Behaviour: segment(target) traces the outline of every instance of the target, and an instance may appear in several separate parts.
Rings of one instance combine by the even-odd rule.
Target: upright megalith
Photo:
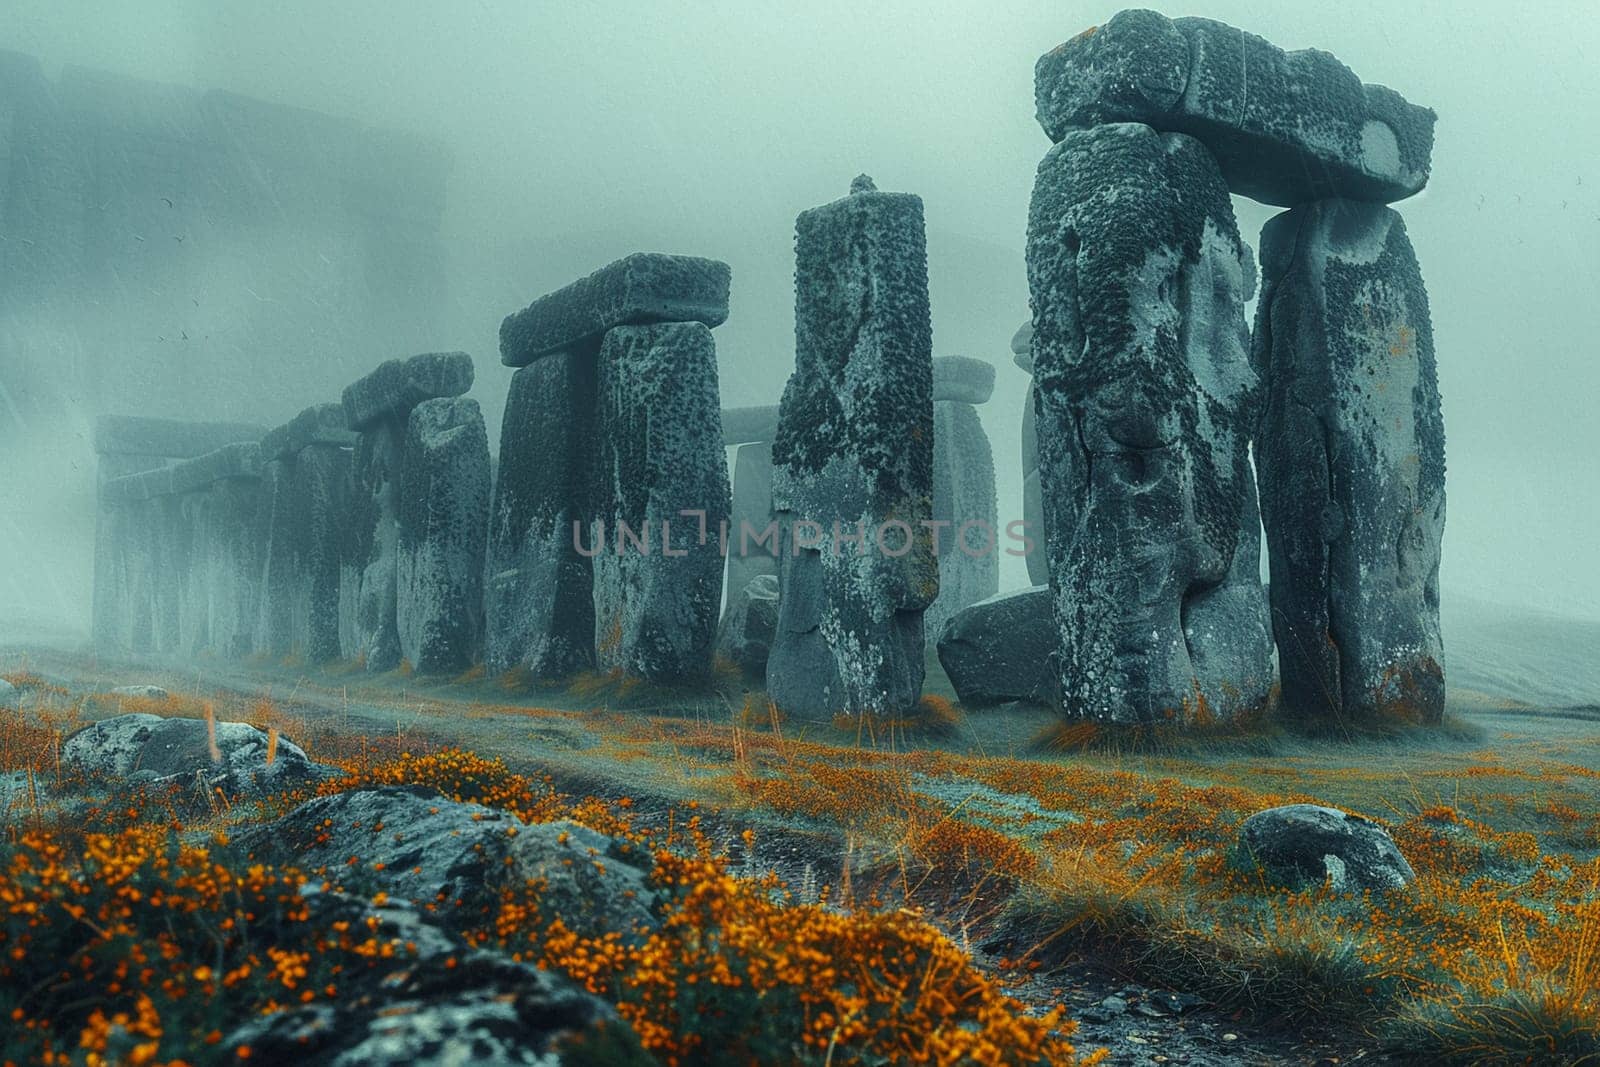
[[[1286,708],[1332,721],[1378,715],[1437,721],[1444,700],[1438,578],[1445,511],[1443,427],[1427,294],[1401,217],[1380,205],[1325,199],[1281,214],[1268,223],[1261,237],[1263,281],[1253,349],[1269,387],[1255,456],[1270,554],[1272,613]]]
[[[458,672],[470,666],[477,656],[482,633],[482,586],[490,492],[490,461],[485,427],[477,401],[460,397],[425,399],[410,412],[401,460],[396,567],[396,624],[403,657],[420,673]]]
[[[1436,115],[1381,85],[1366,85],[1333,55],[1319,50],[1285,51],[1255,35],[1207,18],[1169,19],[1151,10],[1126,10],[1040,57],[1035,72],[1036,115],[1051,140],[1061,142],[1075,130],[1102,124],[1136,122],[1198,138],[1213,156],[1232,191],[1271,204],[1290,206],[1329,196],[1389,203],[1416,194],[1428,181]]]
[[[1027,258],[1033,308],[1037,441],[1064,709],[1069,715],[1103,721],[1145,723],[1231,717],[1263,704],[1270,685],[1265,601],[1257,576],[1259,546],[1248,452],[1258,393],[1243,314],[1246,260],[1225,182],[1210,154],[1192,138],[1125,122],[1068,133],[1039,165],[1030,211]]]
[[[697,257],[651,253],[635,253],[617,261],[505,318],[500,328],[500,349],[503,364],[521,368],[548,354],[586,347],[594,349],[606,332],[617,326],[696,321],[712,328],[727,320],[731,274],[727,263]]]
[[[1014,333],[1010,344],[1015,365],[1030,375],[1030,381],[1024,397],[1023,417],[1020,438],[1020,454],[1023,477],[1023,507],[1025,561],[1030,582],[1036,585],[1047,585],[1049,580],[1047,542],[1040,485],[1036,419],[1035,389],[1031,379],[1034,369],[1032,352],[1033,328],[1031,320],[1026,322]]]
[[[774,519],[772,504],[772,443],[777,431],[778,406],[770,405],[722,410],[723,443],[734,448],[732,480],[732,509],[730,514],[725,587],[730,597],[729,611],[733,610],[732,600],[758,576],[777,574],[776,538],[767,534]]]
[[[796,224],[796,366],[783,395],[774,453],[773,498],[781,535],[779,624],[766,671],[769,694],[783,711],[811,718],[904,711],[919,699],[924,672],[923,612],[938,593],[938,563],[932,546],[933,426],[931,333],[923,205],[916,195],[879,192],[865,175],[852,182],[850,196],[801,213]]]
[[[618,326],[607,333],[598,358],[596,444],[590,549],[594,555],[594,624],[598,667],[655,682],[696,682],[709,677],[724,578],[721,542],[730,507],[714,341],[708,327],[696,321],[642,326]]]
[[[403,658],[396,614],[400,497],[406,429],[412,409],[427,399],[461,396],[471,388],[474,370],[470,357],[460,352],[428,354],[388,361],[345,389],[342,398],[348,427],[360,433],[354,454],[354,498],[351,513],[357,529],[344,548],[348,584],[355,584],[355,594],[344,593],[345,608],[355,616],[341,627],[345,656],[363,661],[370,672],[398,668]]]
[[[252,652],[259,585],[261,548],[255,536],[261,466],[259,446],[254,443],[238,443],[209,454],[211,480],[198,511],[196,544],[192,564],[197,574],[196,585],[204,593],[205,639],[199,651],[222,657],[240,657]]]
[[[495,676],[518,668],[536,679],[557,680],[594,666],[594,624],[591,558],[579,552],[573,531],[589,528],[590,466],[594,453],[595,353],[591,350],[569,350],[544,356],[513,374],[502,424],[498,471],[490,517],[485,597],[486,617],[485,664]]]
[[[340,403],[324,403],[303,410],[295,418],[262,436],[260,451],[270,468],[267,504],[273,509],[264,550],[265,634],[261,650],[311,664],[340,658],[343,652],[341,630],[343,616],[345,547],[354,493],[353,448],[358,436],[348,428],[345,410]]]
[[[962,609],[997,593],[1002,532],[999,528],[993,453],[976,407],[992,397],[995,379],[994,365],[968,357],[951,356],[933,359],[934,437],[932,519],[939,572],[939,594],[925,612],[925,638],[934,643],[946,621]]]

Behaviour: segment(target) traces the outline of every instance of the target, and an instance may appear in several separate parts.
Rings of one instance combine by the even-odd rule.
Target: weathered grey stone
[[[589,527],[595,405],[595,352],[587,349],[554,353],[514,373],[502,424],[498,469],[488,537],[485,658],[487,669],[496,675],[520,666],[537,679],[559,679],[594,666],[593,568],[590,559],[578,551],[575,532]]]
[[[1415,880],[1415,873],[1386,830],[1368,819],[1333,808],[1307,804],[1295,804],[1260,811],[1243,822],[1232,858],[1237,867],[1249,874],[1261,874],[1269,884],[1299,891],[1329,885],[1335,892],[1352,893],[1401,889]]]
[[[1040,482],[1037,431],[1037,406],[1034,383],[1030,382],[1025,396],[1021,435],[1021,458],[1023,474],[1023,515],[1025,536],[1031,541],[1025,559],[1030,582],[1038,586],[1049,583],[1048,538]]]
[[[342,657],[341,627],[343,549],[355,488],[351,451],[335,444],[310,442],[300,448],[289,463],[289,520],[295,555],[291,597],[291,654],[306,663],[322,663]]]
[[[333,772],[312,762],[301,748],[280,735],[269,764],[266,758],[270,745],[268,734],[244,722],[217,722],[210,728],[204,720],[162,717],[143,713],[121,715],[95,723],[68,736],[61,744],[60,759],[64,772],[89,784],[114,783],[138,774],[140,781],[151,784],[203,782],[207,790],[219,789],[229,796],[257,795],[289,789]],[[214,760],[211,750],[213,739],[220,758]]]
[[[255,479],[260,477],[261,456],[259,446],[253,442],[236,442],[193,458],[180,461],[164,468],[163,484],[159,487],[168,493],[185,493],[206,488],[216,481],[233,478]],[[153,483],[148,490],[152,492],[157,488]]]
[[[1061,142],[1074,128],[1133,121],[1198,138],[1215,158],[1232,192],[1285,207],[1329,196],[1386,203],[1416,194],[1427,183],[1436,115],[1381,85],[1366,85],[1331,54],[1313,49],[1286,52],[1260,37],[1206,18],[1169,19],[1150,10],[1127,10],[1043,55],[1035,66],[1036,117],[1052,140]]]
[[[346,552],[346,566],[352,570],[359,568],[349,646],[344,649],[346,656],[362,662],[370,673],[396,669],[403,660],[396,618],[399,496],[405,429],[405,422],[385,417],[363,431],[355,453],[355,498],[352,514],[354,534]],[[347,590],[351,579],[347,576],[343,584]]]
[[[345,388],[342,398],[348,429],[364,431],[383,419],[394,419],[403,424],[414,407],[428,399],[460,396],[470,390],[475,375],[471,357],[462,352],[424,354],[384,362],[367,375]]]
[[[204,631],[197,651],[215,656],[242,657],[253,651],[258,609],[259,584],[262,572],[261,548],[255,534],[258,527],[259,479],[239,477],[216,481],[199,496],[195,519],[196,543],[191,560],[196,594],[203,596]]]
[[[743,589],[758,576],[777,574],[776,535],[766,536],[774,520],[772,501],[772,446],[770,442],[738,445],[735,451],[727,556],[726,587],[732,594]]]
[[[0,709],[7,710],[16,710],[20,705],[20,694],[16,687],[4,679],[0,679]]]
[[[1287,212],[1268,222],[1262,237],[1263,284],[1254,342],[1256,358],[1270,386],[1255,454],[1270,553],[1272,613],[1286,708],[1328,720],[1378,715],[1437,722],[1444,699],[1438,576],[1445,511],[1444,436],[1427,295],[1403,222],[1392,209],[1329,199]]]
[[[930,644],[937,638],[947,620],[963,608],[995,594],[999,586],[999,556],[1001,544],[992,450],[976,409],[971,403],[937,400],[934,404],[934,465],[933,522],[937,524],[938,594],[925,613],[925,635]],[[992,385],[993,367],[982,363],[988,371]],[[936,377],[941,360],[934,360]]]
[[[295,603],[299,584],[303,526],[297,522],[292,462],[272,459],[263,464],[256,511],[257,538],[262,547],[258,605],[258,617],[254,646],[256,653],[275,658],[284,658],[292,654],[295,640]]]
[[[514,886],[532,886],[537,892],[539,910],[546,921],[560,917],[566,926],[581,936],[598,939],[612,933],[632,942],[659,924],[656,912],[662,896],[651,881],[652,857],[643,847],[608,836],[579,824],[565,820],[519,827],[509,844],[504,869],[493,876],[493,882]]]
[[[381,966],[348,968],[339,977],[339,997],[256,1016],[220,1040],[219,1052],[232,1059],[246,1047],[252,1060],[318,1067],[440,1067],[469,1064],[490,1067],[584,1065],[647,1067],[656,1061],[642,1050],[635,1035],[605,1000],[586,992],[564,976],[488,951],[477,950],[411,906],[385,902],[382,907],[348,894],[324,891],[309,885],[303,890],[311,928],[359,930],[379,947]]]
[[[265,433],[260,441],[260,451],[263,459],[291,459],[302,449],[312,444],[353,447],[358,435],[348,427],[347,416],[343,403],[325,403],[306,408],[288,422]]]
[[[595,646],[598,666],[656,682],[695,681],[709,677],[724,575],[719,533],[730,511],[730,494],[721,423],[715,347],[708,327],[697,322],[618,327],[607,333],[599,356],[594,507],[591,547],[601,549],[594,560]]]
[[[976,405],[986,403],[994,393],[995,367],[986,361],[962,356],[937,357],[933,361],[933,402],[950,401]]]
[[[1061,692],[1068,715],[1106,721],[1151,723],[1233,717],[1262,706],[1270,684],[1265,600],[1256,574],[1259,548],[1247,447],[1259,396],[1243,316],[1244,262],[1227,188],[1208,152],[1194,139],[1135,124],[1113,124],[1068,134],[1041,162],[1030,211],[1028,265],[1033,306],[1037,436],[1042,503],[1060,650]]]
[[[698,322],[713,328],[727,319],[731,272],[726,263],[696,257],[650,253],[633,253],[539,300],[503,320],[500,331],[501,360],[506,366],[521,367],[544,355],[572,348],[595,346],[606,332],[617,326],[675,322]]]
[[[724,409],[721,413],[724,443],[729,446],[750,443],[765,443],[769,445],[776,435],[779,415],[778,405],[767,405],[741,408]]]
[[[168,690],[151,684],[133,684],[113,688],[109,691],[112,696],[159,700],[166,700],[169,696]]]
[[[482,586],[491,484],[487,435],[477,401],[464,398],[440,398],[422,402],[411,411],[402,460],[397,551],[397,627],[403,656],[419,673],[461,671],[477,660],[482,634]]]
[[[781,526],[780,623],[768,666],[768,691],[781,710],[809,718],[904,711],[919,700],[924,669],[923,612],[938,592],[938,566],[931,543],[933,439],[931,331],[922,201],[915,195],[877,192],[858,180],[850,196],[800,214],[796,229],[796,368],[785,390],[774,451],[773,505]],[[863,534],[860,546],[837,538]]]
[[[1001,593],[962,609],[944,623],[937,642],[938,657],[963,706],[980,707],[1016,701],[1047,705],[1059,704],[1059,678],[1055,666],[1058,655],[1056,630],[1053,619],[1053,599],[1048,586],[1042,585]]]
[[[236,442],[257,442],[266,429],[253,424],[225,422],[197,422],[128,415],[102,415],[96,420],[94,446],[98,455],[129,455],[177,459],[199,456]]]
[[[753,577],[742,589],[731,596],[718,630],[716,650],[718,657],[736,665],[747,678],[761,679],[765,677],[767,663],[776,632],[778,617],[779,590],[776,573]]]

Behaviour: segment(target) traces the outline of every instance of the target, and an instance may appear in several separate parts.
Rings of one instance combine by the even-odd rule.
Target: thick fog
[[[194,0],[4,0],[0,49],[35,57],[52,80],[70,65],[303,108],[413,135],[418,172],[386,176],[421,200],[441,173],[443,214],[434,233],[384,244],[346,233],[330,205],[326,234],[315,228],[321,205],[274,204],[298,228],[275,231],[271,218],[206,247],[205,258],[150,277],[210,216],[176,203],[171,227],[126,235],[166,257],[118,259],[119,309],[148,293],[185,314],[109,322],[100,302],[35,319],[14,294],[0,347],[0,613],[86,631],[93,532],[93,417],[105,411],[279,423],[392,355],[463,348],[477,360],[476,396],[496,430],[511,372],[498,364],[497,331],[503,315],[631,250],[714,256],[733,265],[732,318],[716,332],[724,406],[776,402],[793,362],[793,226],[797,212],[843,195],[853,175],[868,172],[882,189],[920,193],[926,203],[935,354],[985,357],[999,369],[996,395],[981,411],[997,457],[1002,520],[1020,516],[1019,428],[1026,377],[1013,366],[1007,340],[1028,314],[1022,245],[1034,168],[1050,143],[1033,118],[1032,69],[1038,55],[1117,11],[1116,5],[985,0],[981,3],[725,3],[357,0],[250,4]],[[1165,12],[1214,16],[1290,48],[1317,47],[1440,114],[1430,186],[1401,205],[1430,293],[1447,432],[1448,510],[1443,570],[1444,593],[1600,617],[1600,568],[1596,564],[1600,298],[1600,91],[1592,72],[1600,51],[1600,6],[1581,0],[1513,12],[1501,4],[1351,2],[1313,5],[1214,0]],[[331,265],[357,255],[378,275],[424,245],[433,250],[384,296],[353,292]],[[1275,209],[1237,200],[1241,229],[1251,245]],[[317,305],[274,309],[275,286]],[[1006,560],[1002,587],[1025,583],[1021,561]]]

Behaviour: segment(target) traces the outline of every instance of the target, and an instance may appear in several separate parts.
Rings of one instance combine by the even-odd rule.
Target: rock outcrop
[[[963,706],[982,707],[1017,701],[1048,706],[1059,705],[1058,644],[1050,589],[1044,585],[998,594],[962,609],[945,623],[937,640],[937,655]]]

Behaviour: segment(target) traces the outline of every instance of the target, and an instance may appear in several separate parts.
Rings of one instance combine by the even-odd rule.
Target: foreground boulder
[[[60,758],[63,771],[91,782],[117,781],[150,785],[204,783],[208,789],[219,789],[227,796],[258,795],[281,791],[326,776],[330,770],[312,762],[300,747],[280,736],[269,760],[270,736],[253,726],[239,722],[215,722],[214,735],[217,758],[213,758],[211,731],[204,720],[162,717],[143,713],[119,715],[76,731],[61,743]]]
[[[458,927],[482,921],[504,888],[536,882],[541,908],[580,934],[626,933],[654,923],[648,859],[631,851],[631,846],[572,823],[526,825],[506,811],[447,799],[429,787],[393,786],[349,791],[308,801],[273,823],[236,833],[233,844],[258,862],[295,866],[311,875],[329,877],[350,891],[381,892],[439,915]]]
[[[646,1066],[655,1062],[640,1049],[636,1036],[609,1005],[562,976],[489,952],[473,950],[460,938],[439,928],[407,905],[375,906],[341,893],[309,891],[307,903],[310,923],[360,930],[392,954],[392,964],[341,976],[338,998],[256,1017],[224,1038],[222,1048],[235,1054],[246,1047],[253,1062],[374,1067],[433,1067],[437,1065],[521,1065],[610,1064]]]
[[[1168,19],[1154,11],[1128,10],[1041,56],[1034,71],[1037,119],[1053,141],[1062,141],[1072,129],[1107,123],[1136,122],[1196,137],[1214,155],[1233,193],[1286,207],[1329,195],[1384,203],[1420,192],[1428,180],[1436,115],[1382,85],[1366,85],[1332,54],[1318,50],[1286,51],[1255,35],[1207,18]]]
[[[1247,819],[1242,826],[1233,859],[1236,865],[1248,873],[1259,872],[1269,884],[1298,891],[1326,884],[1337,892],[1357,893],[1402,888],[1415,880],[1415,873],[1386,830],[1368,819],[1333,808],[1309,804],[1296,804],[1261,811]]]
[[[995,595],[959,611],[945,623],[937,642],[938,657],[962,704],[973,708],[1015,701],[1049,705],[1056,703],[1056,643],[1050,587],[1040,585]]]

